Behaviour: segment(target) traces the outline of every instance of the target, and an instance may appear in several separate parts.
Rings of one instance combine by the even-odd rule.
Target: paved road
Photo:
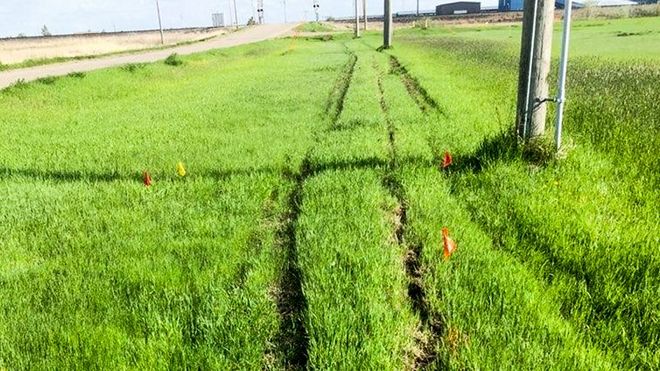
[[[111,56],[92,59],[66,62],[0,72],[0,89],[7,87],[19,80],[30,81],[49,76],[60,76],[75,72],[84,72],[132,63],[145,63],[163,60],[173,53],[184,55],[201,52],[213,49],[224,48],[261,41],[286,35],[292,31],[297,25],[292,23],[285,25],[265,25],[255,26],[233,33],[225,35],[203,42],[166,49],[140,53]]]

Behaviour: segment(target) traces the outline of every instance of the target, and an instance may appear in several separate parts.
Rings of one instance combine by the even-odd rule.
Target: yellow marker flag
[[[178,174],[180,177],[184,177],[186,174],[186,170],[183,163],[182,162],[178,162],[176,168],[176,170]]]

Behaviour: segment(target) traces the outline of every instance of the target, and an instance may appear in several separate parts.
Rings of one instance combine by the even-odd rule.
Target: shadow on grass
[[[49,171],[33,169],[15,169],[0,167],[0,179],[5,179],[11,177],[22,177],[40,180],[46,180],[58,183],[79,182],[111,182],[123,180],[137,180],[142,181],[141,173],[137,173],[132,176],[124,176],[115,172],[105,172],[97,173],[82,171],[73,171],[57,170]]]
[[[321,162],[311,161],[309,165],[309,169],[310,173],[315,175],[318,174],[331,171],[343,171],[361,169],[376,169],[388,167],[388,162],[385,158],[371,157],[366,157],[364,158],[360,158],[348,160],[341,159]]]
[[[80,182],[97,183],[123,181],[143,182],[143,177],[142,169],[126,175],[116,171],[93,172],[85,171],[50,170],[36,169],[27,169],[0,167],[0,179],[6,179],[14,177],[50,181],[57,183],[65,183]],[[367,157],[348,160],[314,161],[306,159],[301,165],[301,170],[306,178],[326,172],[365,169],[379,170],[388,168],[389,164],[387,159],[375,157]],[[291,173],[288,167],[272,166],[264,167],[252,167],[229,169],[222,169],[192,173],[186,177],[199,179],[207,178],[222,181],[238,176],[271,175],[283,175],[293,180],[298,174]],[[402,163],[420,166],[430,166],[430,161],[422,158],[414,157],[402,158]],[[171,176],[165,175],[161,172],[155,172],[150,175],[155,177],[169,179],[175,177],[174,170]]]
[[[604,239],[600,239],[581,226],[547,225],[547,220],[531,214],[524,202],[517,206],[510,205],[505,193],[494,185],[481,183],[478,176],[465,183],[454,182],[453,175],[464,173],[480,173],[496,163],[504,164],[516,162],[543,167],[557,160],[551,136],[542,136],[528,143],[521,142],[515,132],[503,132],[483,141],[474,153],[465,156],[457,155],[447,173],[451,191],[460,200],[470,215],[470,219],[491,239],[494,248],[509,254],[534,273],[549,287],[557,287],[560,293],[561,314],[564,319],[572,321],[575,315],[574,308],[579,307],[580,320],[575,325],[596,328],[606,322],[614,323],[631,336],[631,343],[650,349],[658,342],[657,331],[650,326],[652,299],[645,299],[642,293],[650,277],[657,277],[659,268],[652,263],[652,254],[639,249],[618,256],[619,247]],[[487,194],[492,196],[493,207],[487,202],[475,204],[460,196],[466,189],[482,188],[476,195]],[[620,268],[603,271],[602,263],[592,261],[597,255],[597,251],[610,255],[609,260],[614,260]],[[639,310],[621,309],[630,302],[625,296],[614,296],[614,292],[622,292],[640,301]],[[605,342],[608,347],[614,344],[608,334],[595,336],[596,340]],[[444,154],[434,149],[435,163],[441,163]],[[631,320],[617,323],[623,315]],[[616,282],[615,287],[608,287],[608,282]],[[632,350],[632,345],[625,350]]]
[[[478,173],[489,167],[493,163],[499,162],[524,161],[531,165],[540,166],[545,166],[552,162],[556,157],[553,145],[551,140],[548,136],[543,136],[533,140],[528,143],[524,143],[515,132],[508,131],[504,131],[496,135],[485,139],[473,153],[465,155],[458,155],[454,156],[452,165],[448,170],[453,173],[470,172]],[[438,148],[432,146],[432,151],[435,164],[442,164],[444,155]]]
[[[454,161],[450,168],[451,172],[463,172],[467,171],[476,172],[480,172],[486,168],[491,163],[499,161],[510,161],[522,158],[522,150],[517,137],[514,133],[505,131],[495,136],[487,138],[481,143],[475,152],[467,155],[458,155],[454,157]],[[441,164],[443,161],[444,154],[433,147],[433,156],[436,164]]]
[[[268,167],[255,168],[249,167],[245,168],[229,169],[224,169],[214,170],[207,172],[193,175],[194,177],[209,178],[221,181],[227,180],[233,177],[242,176],[267,175],[272,175],[281,174],[285,169],[277,167]]]
[[[619,249],[614,243],[597,239],[587,231],[580,229],[569,231],[563,239],[552,234],[560,232],[549,231],[540,221],[531,220],[525,209],[513,207],[506,212],[506,224],[503,228],[492,222],[489,217],[473,208],[469,208],[472,218],[491,239],[495,248],[509,253],[526,266],[531,268],[547,285],[553,285],[555,280],[565,277],[570,278],[570,283],[557,283],[561,289],[560,301],[562,317],[571,320],[574,308],[579,307],[582,324],[595,328],[604,321],[617,321],[621,315],[629,320],[620,324],[634,339],[636,346],[653,347],[658,341],[658,326],[649,325],[649,318],[653,317],[653,299],[649,298],[644,299],[643,291],[652,286],[652,277],[658,277],[660,270],[653,262],[653,251],[636,250],[623,253],[611,253]],[[598,252],[609,254],[610,267],[616,266],[616,269],[607,269],[592,260]],[[639,307],[633,310],[625,309],[632,297],[640,301]],[[580,251],[579,256],[565,253],[568,251]],[[517,246],[508,246],[510,240],[517,241]],[[608,282],[616,282],[616,288],[608,287]],[[535,252],[540,257],[534,257],[529,251]],[[612,341],[604,335],[601,340]],[[613,296],[614,292],[626,294]]]

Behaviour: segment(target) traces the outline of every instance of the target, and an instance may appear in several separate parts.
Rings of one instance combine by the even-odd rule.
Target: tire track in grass
[[[389,54],[390,71],[394,74],[398,75],[409,94],[416,103],[421,111],[425,113],[437,112],[445,116],[445,113],[434,99],[420,84],[416,78],[411,75],[405,67],[399,61],[395,56]]]
[[[275,340],[282,365],[287,369],[298,370],[307,369],[309,337],[304,322],[307,310],[307,302],[302,287],[302,273],[298,259],[298,251],[296,231],[302,205],[304,183],[310,175],[309,155],[306,155],[297,173],[290,170],[285,170],[283,176],[287,182],[293,183],[293,187],[287,197],[285,210],[280,218],[280,226],[277,232],[277,239],[279,247],[284,253],[284,261],[278,287],[276,302],[281,321],[279,333]]]
[[[303,370],[307,369],[309,358],[309,335],[305,326],[305,319],[307,312],[307,302],[302,286],[302,274],[298,257],[298,243],[296,233],[303,202],[304,183],[318,172],[313,168],[310,158],[312,152],[308,150],[297,172],[286,169],[283,176],[287,182],[294,184],[287,198],[286,209],[280,218],[280,227],[277,233],[278,246],[284,251],[284,262],[282,272],[278,284],[278,292],[276,300],[278,310],[281,319],[280,330],[275,340],[278,353],[281,358],[281,363],[286,369]],[[324,113],[329,119],[332,127],[336,124],[343,110],[345,99],[351,83],[357,59],[357,54],[347,51],[349,58],[328,98]],[[318,144],[318,137],[314,135],[314,144]]]
[[[347,51],[349,58],[342,72],[339,76],[331,93],[328,98],[325,110],[326,115],[330,116],[331,124],[331,128],[335,127],[343,110],[346,97],[353,78],[355,68],[358,58],[354,52]]]
[[[397,206],[394,212],[394,222],[395,226],[394,235],[396,243],[406,251],[405,266],[408,279],[408,295],[413,309],[420,319],[421,323],[421,333],[416,342],[419,349],[414,353],[413,369],[422,369],[434,363],[438,359],[436,350],[441,341],[445,326],[441,316],[431,308],[427,300],[423,274],[425,269],[422,264],[421,257],[424,246],[420,243],[408,244],[406,240],[407,212],[408,205],[404,187],[398,176],[399,166],[396,148],[396,127],[389,114],[384,92],[382,74],[379,74],[378,81],[381,108],[386,121],[388,133],[388,143],[390,155],[387,171],[383,179],[383,185],[396,200]],[[375,64],[373,68],[379,68]],[[438,365],[443,369],[443,365]]]

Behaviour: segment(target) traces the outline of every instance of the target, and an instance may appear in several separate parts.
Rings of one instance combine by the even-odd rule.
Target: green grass
[[[373,170],[329,170],[306,182],[302,212],[300,222],[300,261],[303,272],[305,293],[308,303],[308,317],[306,323],[310,336],[310,367],[316,369],[372,369],[376,368],[401,369],[409,362],[408,353],[412,351],[416,321],[407,302],[405,273],[403,267],[403,251],[391,241],[392,221],[388,216],[395,204],[381,186],[380,174]]]
[[[459,37],[440,38],[428,35],[405,35],[394,51],[439,102],[447,115],[438,124],[439,138],[429,134],[428,142],[437,154],[448,148],[458,157],[456,173],[451,173],[447,180],[451,194],[490,238],[496,250],[505,252],[522,264],[544,285],[547,296],[556,303],[556,313],[582,337],[587,347],[598,347],[608,362],[626,367],[656,368],[660,361],[657,356],[660,336],[657,319],[660,308],[659,296],[657,238],[658,228],[657,151],[653,150],[658,137],[657,106],[652,104],[654,87],[658,84],[658,69],[654,64],[645,62],[615,62],[577,58],[571,64],[566,131],[574,148],[565,159],[542,166],[527,163],[502,133],[512,122],[515,87],[515,63],[501,63],[515,60],[510,48],[501,48],[502,42],[475,39],[467,32]],[[594,47],[584,53],[608,55],[610,45],[602,49]],[[443,64],[428,64],[430,59],[443,60]]]
[[[157,183],[151,191],[132,180],[110,182],[16,180],[2,187],[13,196],[2,205],[3,245],[2,284],[2,364],[12,368],[57,368],[96,367],[177,368],[184,367],[221,368],[234,367],[255,368],[262,364],[264,347],[278,329],[278,317],[266,293],[277,274],[275,251],[262,247],[272,245],[274,236],[271,228],[258,218],[268,218],[264,205],[279,179],[273,175],[228,177],[221,185],[212,179]]]
[[[515,258],[493,246],[492,240],[479,224],[474,222],[462,203],[453,195],[446,178],[433,168],[409,166],[402,174],[410,202],[409,239],[419,246],[423,246],[422,262],[428,269],[426,280],[431,306],[445,315],[441,361],[451,369],[479,368],[493,369],[507,363],[522,369],[607,369],[613,367],[602,351],[585,343],[573,326],[561,316],[560,305],[547,294],[544,285],[535,278],[534,272]],[[448,262],[442,260],[442,243],[439,226],[447,225],[460,246],[455,258]]]
[[[632,59],[657,60],[660,56],[660,27],[657,16],[644,18],[581,20],[572,21],[570,50],[569,57],[595,57],[620,60],[626,61]],[[454,26],[434,27],[421,31],[416,30],[402,31],[403,36],[409,33],[449,37],[458,37],[473,40],[493,41],[501,43],[500,48],[505,48],[512,54],[518,54],[522,28],[520,24],[502,25],[495,25],[462,26],[458,27]],[[562,22],[556,22],[553,38],[553,54],[556,58],[560,54]]]
[[[175,69],[164,64],[147,65],[134,70],[118,69],[89,73],[83,78],[61,78],[48,85],[33,84],[2,91],[2,132],[17,140],[2,149],[2,250],[0,364],[4,367],[85,368],[99,366],[114,368],[255,368],[280,362],[276,341],[280,329],[275,296],[284,255],[275,249],[288,181],[280,174],[290,164],[300,163],[310,143],[311,133],[335,77],[332,68],[344,62],[341,46],[324,44],[328,52],[310,67],[308,55],[278,57],[289,42],[282,41],[269,45],[259,45],[185,58],[185,65]],[[315,94],[273,91],[262,86],[295,86],[312,80],[324,87]],[[141,171],[150,170],[155,184],[149,189],[141,185]],[[174,167],[179,160],[187,165],[188,177],[178,180]],[[251,84],[242,78],[243,70],[263,70]],[[265,112],[260,120],[254,120],[254,112]],[[289,114],[298,117],[296,123],[289,122]],[[294,71],[299,78],[291,80],[288,75]]]
[[[394,49],[377,53],[381,35],[370,33],[358,40],[341,34],[328,41],[287,39],[179,58],[177,68],[162,63],[131,66],[18,85],[0,92],[0,135],[7,139],[0,147],[0,302],[0,368],[239,369],[491,369],[506,366],[519,369],[655,369],[660,367],[660,239],[660,214],[657,87],[660,79],[653,39],[637,40],[646,50],[626,58],[626,47],[612,31],[639,32],[654,26],[645,19],[576,23],[575,35],[585,39],[571,60],[566,123],[567,156],[538,163],[528,160],[507,132],[514,120],[517,40],[507,40],[508,28],[407,30],[396,33]],[[450,260],[443,259],[441,229],[446,226],[459,247]],[[454,163],[448,170],[439,170],[444,151],[452,152]],[[148,188],[141,183],[143,170],[150,171],[155,183]],[[186,164],[186,178],[177,177],[175,167],[180,160]]]
[[[330,32],[336,30],[330,25],[325,23],[319,22],[309,22],[307,23],[301,24],[300,26],[296,27],[296,31],[301,32]]]

